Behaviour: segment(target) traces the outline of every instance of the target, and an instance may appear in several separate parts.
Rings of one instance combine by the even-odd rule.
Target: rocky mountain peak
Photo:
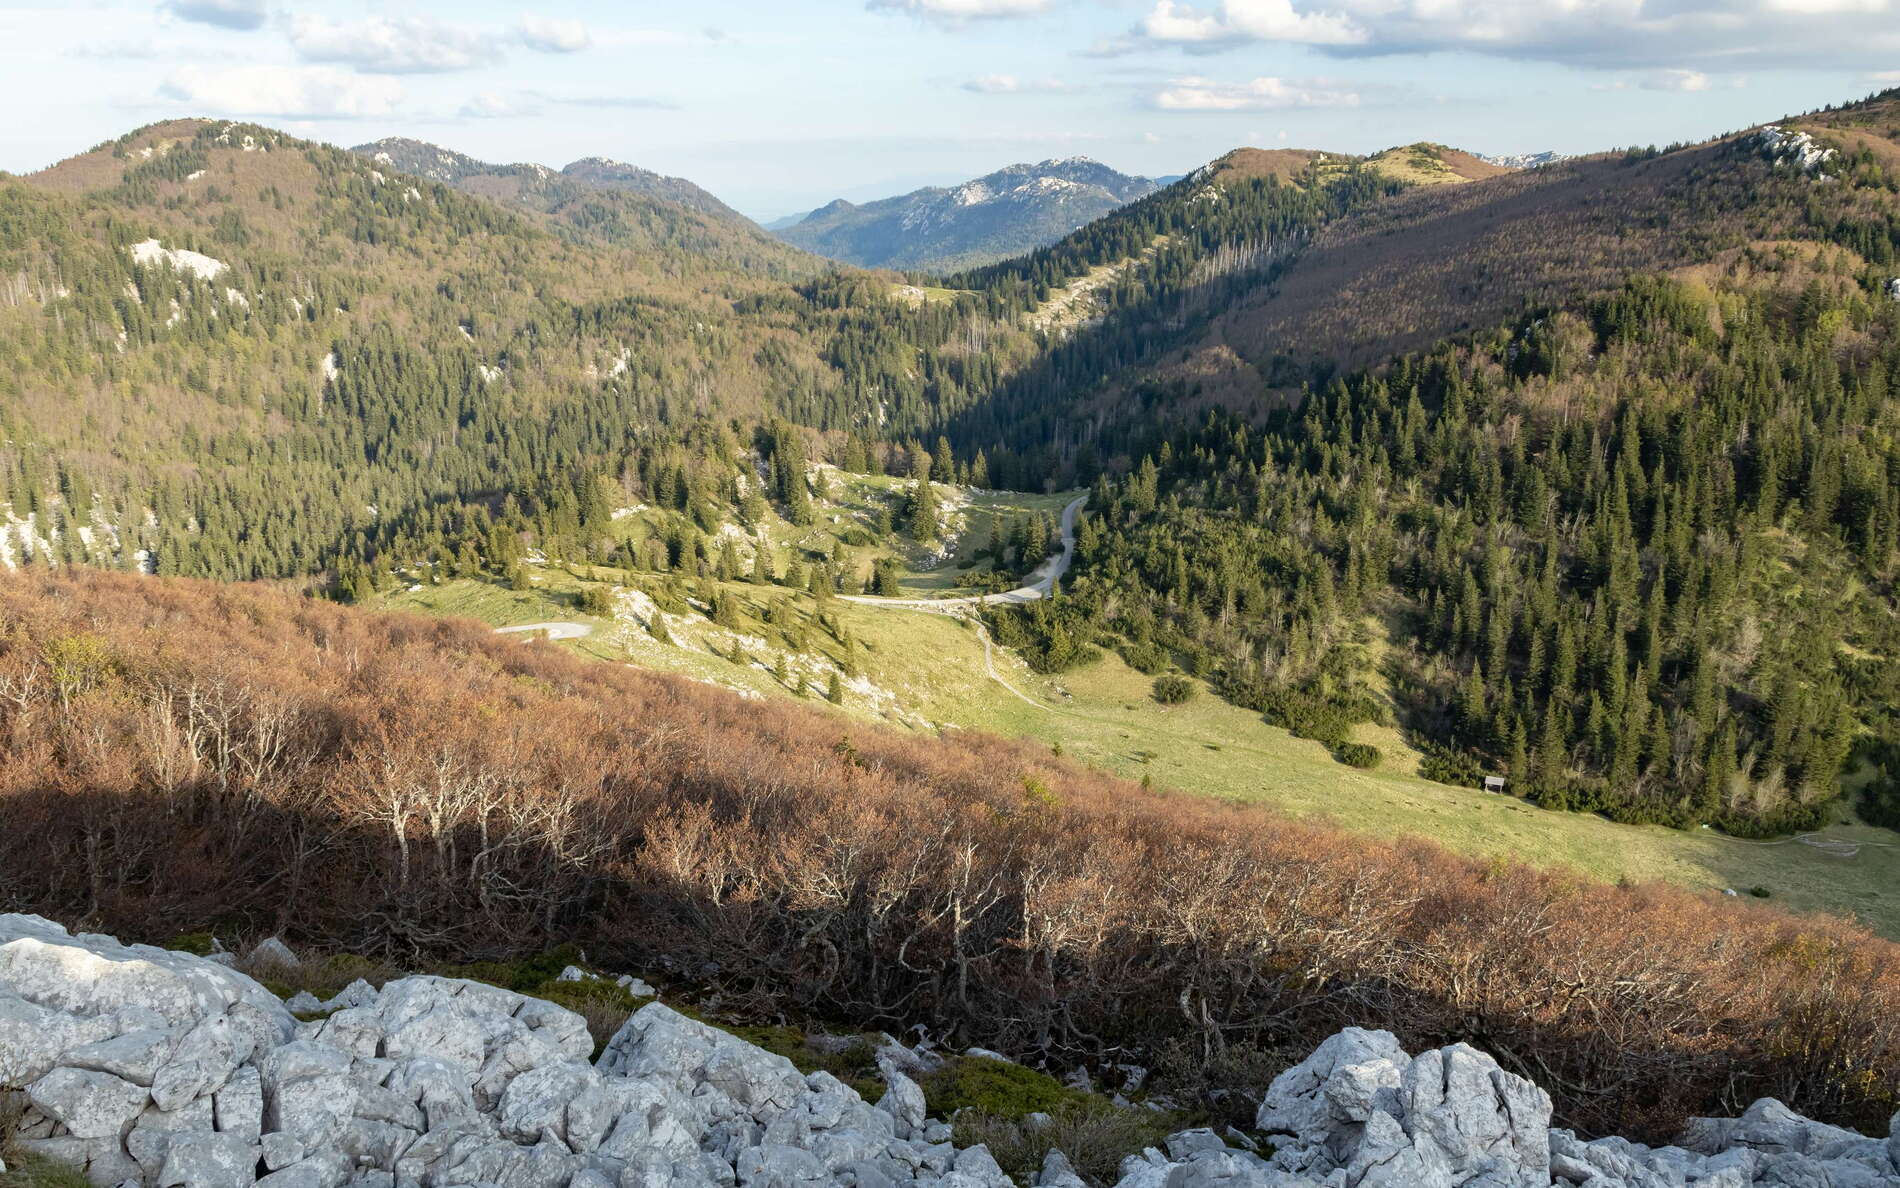
[[[904,268],[952,268],[984,263],[1038,248],[1113,210],[1161,188],[1154,179],[1123,174],[1084,155],[1011,164],[951,187],[926,187],[901,196],[855,205],[838,200],[774,230],[781,238],[812,251],[861,266]]]

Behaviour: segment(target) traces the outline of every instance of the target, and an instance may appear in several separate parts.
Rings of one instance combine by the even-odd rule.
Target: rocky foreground
[[[13,1149],[79,1166],[94,1184],[166,1188],[396,1188],[401,1185],[515,1188],[791,1188],[797,1186],[1004,1188],[1012,1183],[982,1146],[955,1148],[946,1122],[926,1118],[924,1096],[896,1047],[879,1060],[887,1090],[874,1105],[828,1073],[801,1074],[789,1061],[655,1003],[638,1010],[590,1065],[593,1043],[581,1017],[554,1004],[475,982],[424,976],[350,988],[325,1019],[301,1023],[262,985],[214,960],[67,931],[37,916],[0,916],[0,1089],[24,1091]],[[1274,1081],[1259,1108],[1256,1135],[1189,1130],[1123,1163],[1119,1188],[1545,1188],[1712,1188],[1900,1185],[1900,1132],[1878,1140],[1802,1118],[1767,1098],[1735,1120],[1697,1119],[1674,1147],[1650,1148],[1614,1137],[1586,1143],[1550,1125],[1551,1101],[1541,1089],[1464,1044],[1409,1057],[1389,1033],[1348,1028]],[[1083,1188],[1066,1159],[1052,1152],[1036,1182],[1048,1188]]]

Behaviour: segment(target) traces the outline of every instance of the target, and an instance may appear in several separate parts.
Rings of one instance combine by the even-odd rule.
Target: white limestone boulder
[[[921,1137],[926,1124],[926,1101],[921,1087],[888,1059],[881,1059],[878,1065],[887,1086],[887,1091],[877,1103],[877,1109],[891,1116],[896,1136],[907,1139]]]
[[[1401,1076],[1411,1059],[1390,1032],[1347,1028],[1325,1040],[1305,1060],[1280,1074],[1270,1085],[1256,1113],[1256,1129],[1270,1135],[1287,1136],[1304,1147],[1322,1146],[1340,1125],[1363,1124],[1375,1109],[1392,1114],[1399,1109],[1398,1092]]]
[[[0,915],[0,985],[13,995],[40,1006],[81,1016],[95,1016],[130,1010],[151,1012],[171,1026],[188,1026],[242,1001],[259,1011],[281,1037],[288,1038],[295,1023],[281,1001],[254,980],[205,958],[144,945],[124,945],[114,938],[92,934],[71,935],[61,926],[34,915]]]
[[[66,1134],[82,1139],[118,1137],[144,1110],[150,1099],[149,1089],[108,1073],[92,1070],[60,1067],[53,1070],[26,1087],[26,1096],[32,1105],[57,1122]]]
[[[154,1183],[154,1188],[248,1188],[256,1181],[255,1170],[258,1156],[256,1147],[233,1135],[198,1131],[177,1136],[170,1144],[162,1167]]]
[[[654,1002],[638,1010],[609,1041],[598,1063],[601,1071],[612,1075],[665,1080],[689,1096],[705,1086],[754,1114],[765,1108],[787,1109],[796,1102],[805,1090],[804,1078],[790,1061]]]
[[[273,935],[255,946],[249,955],[248,962],[253,968],[293,971],[301,968],[302,961],[291,948],[279,937]]]

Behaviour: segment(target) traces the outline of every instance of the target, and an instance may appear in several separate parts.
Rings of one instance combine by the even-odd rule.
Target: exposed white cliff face
[[[928,1060],[891,1043],[878,1054],[886,1090],[874,1105],[828,1073],[801,1074],[788,1060],[654,1002],[636,1012],[590,1064],[594,1043],[581,1016],[548,1002],[475,982],[427,976],[352,985],[327,1004],[303,995],[295,1005],[328,1017],[300,1023],[263,987],[219,961],[67,931],[37,916],[0,916],[0,1087],[24,1091],[20,1147],[82,1168],[93,1184],[139,1188],[422,1188],[786,1188],[1013,1187],[985,1147],[955,1148],[948,1123],[931,1119],[914,1075]],[[1803,1119],[1768,1099],[1735,1120],[1696,1119],[1677,1146],[1652,1149],[1612,1137],[1585,1143],[1550,1123],[1549,1097],[1465,1044],[1409,1056],[1388,1033],[1347,1028],[1272,1082],[1256,1118],[1272,1147],[1234,1146],[1210,1130],[1186,1130],[1122,1164],[1117,1188],[1742,1188],[1752,1185],[1870,1186],[1900,1183],[1900,1138],[1874,1139]],[[1042,1188],[1085,1188],[1058,1150],[1033,1181]]]
[[[981,181],[972,181],[956,187],[951,196],[954,203],[960,206],[974,205],[988,201],[995,196],[993,191]]]
[[[1765,157],[1777,164],[1787,163],[1801,172],[1820,179],[1826,176],[1822,171],[1826,163],[1835,156],[1835,150],[1821,146],[1809,133],[1788,131],[1777,125],[1767,125],[1754,134],[1751,141]]]
[[[1892,299],[1896,301],[1900,301],[1900,278],[1894,278],[1889,281],[1887,285],[1887,295]]]
[[[1570,159],[1569,155],[1550,151],[1494,155],[1481,155],[1480,159],[1488,163],[1511,169],[1524,170],[1558,163]]]
[[[180,272],[189,272],[203,280],[212,280],[222,274],[227,266],[221,261],[194,251],[182,249],[165,249],[155,237],[132,245],[128,249],[136,264],[150,267],[163,265]]]
[[[44,565],[58,565],[69,552],[94,563],[113,564],[126,542],[121,526],[104,500],[96,495],[89,509],[71,505],[55,493],[42,496],[45,509],[63,509],[68,515],[50,515],[43,511],[25,510],[23,517],[11,503],[0,500],[0,569],[10,570],[28,562]],[[132,557],[143,569],[150,556],[136,549]],[[145,508],[144,515],[150,528],[158,526],[150,510]],[[69,540],[65,525],[70,525],[72,536]]]

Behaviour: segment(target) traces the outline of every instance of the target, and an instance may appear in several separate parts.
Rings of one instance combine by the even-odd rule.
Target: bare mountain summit
[[[775,224],[775,234],[799,247],[859,266],[927,270],[949,270],[994,262],[1049,244],[1102,215],[1156,191],[1162,184],[1153,179],[1126,175],[1084,156],[1009,166],[954,187],[928,187],[903,195],[858,205],[839,199],[787,225]]]

